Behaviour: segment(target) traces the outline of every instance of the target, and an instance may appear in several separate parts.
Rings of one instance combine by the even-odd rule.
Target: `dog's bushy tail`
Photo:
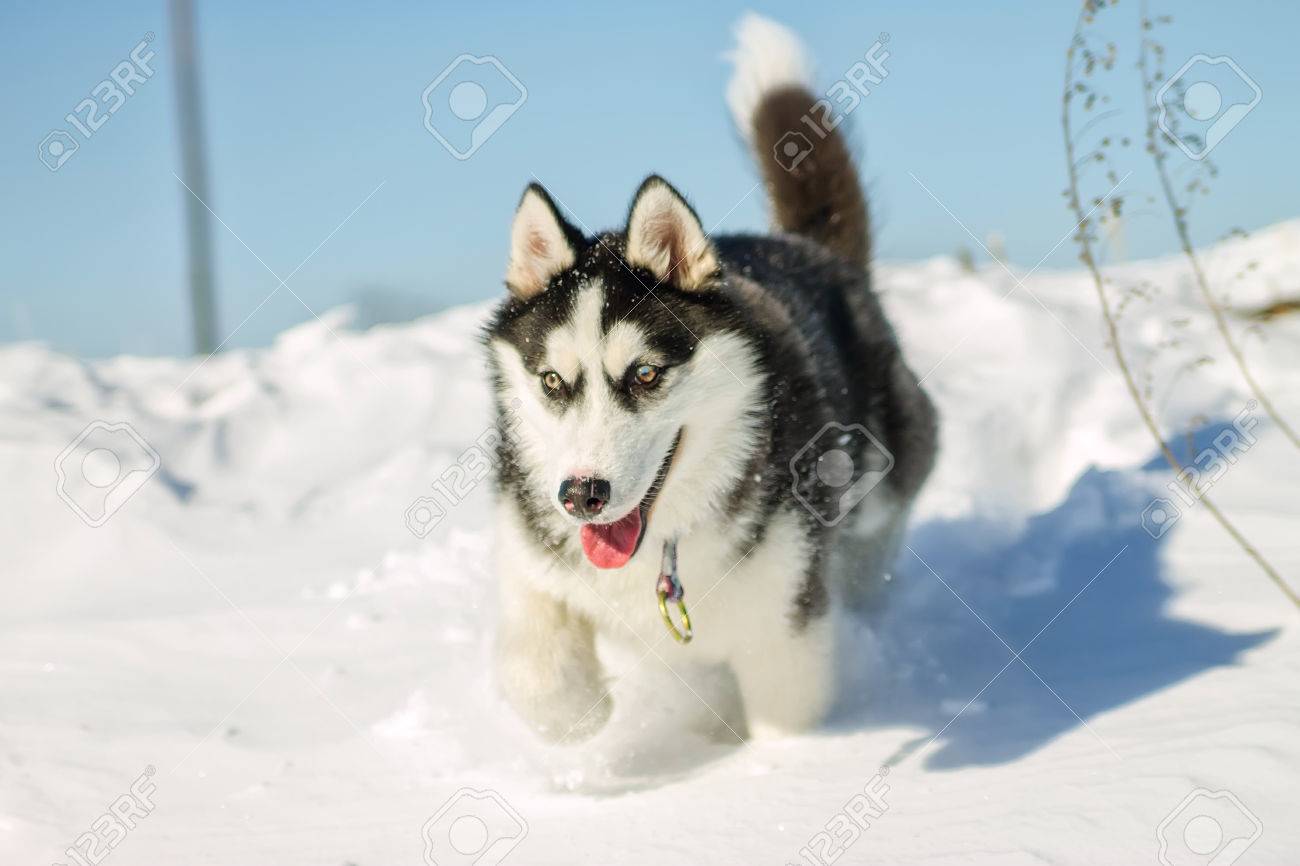
[[[736,48],[730,56],[736,66],[726,96],[738,129],[752,147],[768,191],[775,224],[783,230],[815,240],[851,262],[864,266],[869,256],[869,229],[866,203],[848,145],[840,130],[826,128],[827,114],[813,107],[818,98],[811,89],[811,73],[801,42],[788,28],[750,12],[736,26]]]

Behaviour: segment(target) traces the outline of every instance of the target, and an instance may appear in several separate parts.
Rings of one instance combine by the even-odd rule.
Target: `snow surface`
[[[481,304],[404,325],[349,331],[346,310],[284,333],[270,349],[226,353],[210,360],[118,358],[90,364],[31,343],[0,348],[0,459],[4,604],[0,606],[0,864],[75,862],[64,853],[151,766],[156,808],[116,842],[112,864],[421,864],[426,824],[460,788],[496,792],[528,826],[507,864],[801,863],[800,849],[828,825],[848,839],[839,811],[886,765],[887,809],[840,857],[840,863],[1159,863],[1158,826],[1196,789],[1229,790],[1263,827],[1240,864],[1295,863],[1300,839],[1293,803],[1300,784],[1300,617],[1200,508],[1191,508],[1157,541],[1141,528],[1142,511],[1170,478],[1131,407],[1104,343],[1092,287],[1079,271],[1012,276],[996,265],[967,274],[950,259],[880,265],[877,279],[911,361],[943,411],[943,452],[882,605],[859,636],[867,688],[847,699],[823,732],[740,744],[712,714],[726,695],[713,674],[691,670],[689,646],[611,656],[616,707],[610,726],[586,744],[550,748],[536,742],[497,698],[487,675],[494,612],[488,486],[482,483],[423,540],[406,529],[405,511],[487,426],[487,400],[477,330],[487,308]],[[1167,423],[1192,426],[1200,449],[1249,403],[1197,302],[1184,262],[1176,258],[1113,268],[1117,286],[1151,283],[1155,296],[1127,305],[1124,330]],[[1258,439],[1212,491],[1292,583],[1300,582],[1300,459],[1278,432],[1261,420]],[[162,468],[100,528],[87,527],[56,494],[55,459],[93,420],[128,421],[161,456]],[[1210,250],[1210,273],[1237,303],[1262,303],[1300,290],[1300,221]],[[1258,375],[1293,422],[1300,418],[1300,322],[1283,320],[1245,338]],[[1182,811],[1180,823],[1210,812],[1230,838],[1253,826],[1229,799],[1198,799]],[[493,832],[510,822],[493,800],[477,800]],[[1220,362],[1187,367],[1206,353]]]

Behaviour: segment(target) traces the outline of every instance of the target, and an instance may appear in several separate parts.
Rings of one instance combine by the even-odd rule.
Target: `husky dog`
[[[846,140],[833,128],[811,137],[805,119],[819,117],[800,44],[788,29],[751,15],[741,22],[728,101],[765,181],[775,225],[772,235],[711,237],[685,198],[660,176],[649,176],[635,193],[624,230],[589,236],[570,223],[541,185],[528,186],[514,216],[506,281],[509,292],[485,330],[499,426],[496,557],[502,595],[497,674],[507,700],[546,738],[571,742],[603,726],[613,709],[595,638],[627,641],[638,654],[654,653],[673,665],[695,661],[726,664],[734,674],[749,731],[799,731],[820,723],[835,697],[837,613],[857,605],[891,560],[910,504],[931,469],[936,441],[935,411],[907,365],[870,285],[867,207]],[[669,640],[655,594],[666,552],[675,553],[696,636],[687,646]]]

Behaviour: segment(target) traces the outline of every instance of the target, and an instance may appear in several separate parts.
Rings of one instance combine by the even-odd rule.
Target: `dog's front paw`
[[[503,650],[498,656],[498,678],[503,693],[507,700],[541,737],[553,743],[574,743],[590,738],[603,727],[612,713],[613,701],[593,658],[571,657],[564,659],[513,654]]]
[[[576,743],[590,738],[603,728],[612,714],[613,702],[609,692],[598,693],[589,703],[587,698],[592,696],[588,693],[579,701],[567,696],[558,697],[531,721],[540,736],[553,743],[559,744]]]

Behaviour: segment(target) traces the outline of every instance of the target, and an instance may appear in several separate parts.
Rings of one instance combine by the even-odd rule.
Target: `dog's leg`
[[[574,742],[592,736],[608,720],[612,707],[594,645],[594,631],[591,622],[549,594],[529,586],[525,580],[502,577],[502,616],[497,636],[496,663],[499,684],[507,700],[544,738],[557,742]]]
[[[819,724],[824,718],[834,698],[835,674],[835,645],[833,619],[828,612],[796,629],[786,622],[772,625],[770,632],[756,632],[747,650],[731,660],[738,681],[751,734],[759,738],[805,731]]]

